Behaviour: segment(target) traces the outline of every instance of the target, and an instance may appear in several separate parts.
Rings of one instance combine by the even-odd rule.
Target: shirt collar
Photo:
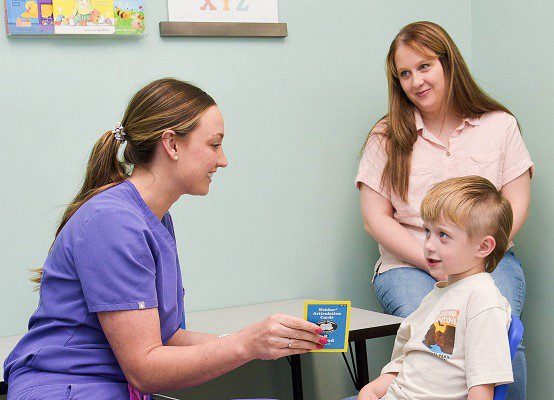
[[[468,118],[465,118],[464,117],[463,122],[466,122],[474,126],[476,126],[480,124],[480,118],[478,117],[472,117]]]
[[[414,108],[414,112],[416,129],[420,134],[424,129],[424,125],[422,117],[419,111],[415,106]]]
[[[420,133],[425,129],[424,123],[421,115],[419,111],[415,106],[414,109],[414,113],[416,130]],[[476,126],[480,124],[479,117],[468,117],[463,119],[458,129],[460,129],[460,130],[464,127],[466,123],[468,123],[473,126]]]

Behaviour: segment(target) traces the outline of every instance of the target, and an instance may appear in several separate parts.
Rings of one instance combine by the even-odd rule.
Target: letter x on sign
[[[212,4],[211,0],[205,0],[205,2],[203,6],[202,5],[201,10],[206,10],[207,6],[208,8],[209,6],[210,10],[216,10],[216,7]]]

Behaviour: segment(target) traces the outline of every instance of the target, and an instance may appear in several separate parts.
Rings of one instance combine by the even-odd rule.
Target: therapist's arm
[[[512,240],[523,225],[527,219],[530,200],[530,175],[529,170],[517,178],[502,187],[501,191],[508,200],[512,208],[513,216],[513,224],[510,236],[510,240]]]
[[[422,245],[400,224],[393,217],[393,207],[390,201],[368,186],[362,183],[360,188],[361,196],[361,209],[365,230],[381,245],[389,251],[396,257],[422,270],[428,271]]]
[[[212,340],[217,339],[217,335],[210,334],[191,331],[190,330],[178,329],[174,335],[167,343],[167,345],[172,346],[188,346],[195,345],[207,342]]]
[[[190,387],[200,384],[224,374],[254,359],[274,359],[295,354],[302,354],[315,349],[321,338],[315,331],[321,331],[318,326],[302,319],[283,315],[275,315],[222,338],[188,346],[164,346],[161,340],[160,323],[157,307],[152,309],[104,312],[97,313],[102,328],[128,382],[139,391],[147,394]],[[286,348],[289,342],[292,337],[292,348]]]

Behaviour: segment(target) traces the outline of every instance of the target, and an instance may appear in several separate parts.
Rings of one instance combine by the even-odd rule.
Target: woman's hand
[[[446,281],[447,279],[447,275],[445,275],[442,271],[438,270],[430,271],[432,270],[426,269],[427,272],[437,281]]]
[[[426,261],[423,249],[423,244],[417,241],[413,235],[402,225],[394,219],[394,209],[391,202],[380,194],[365,184],[361,184],[360,191],[361,210],[366,232],[370,235],[382,246],[399,259],[422,270],[426,270]]]
[[[317,325],[299,318],[281,314],[275,314],[262,321],[249,326],[243,329],[236,334],[240,337],[243,342],[249,359],[257,359],[270,360],[297,354],[303,354],[316,349],[321,349],[326,342],[327,344],[327,339],[320,335],[322,329]]]
[[[129,310],[96,313],[104,332],[128,382],[142,393],[154,393],[162,391],[175,390],[197,385],[222,375],[254,359],[274,359],[286,356],[305,353],[323,345],[327,340],[315,332],[322,332],[321,328],[314,324],[301,319],[285,315],[276,315],[217,340],[215,336],[182,331],[164,346],[161,338],[159,312],[156,308],[141,310]]]

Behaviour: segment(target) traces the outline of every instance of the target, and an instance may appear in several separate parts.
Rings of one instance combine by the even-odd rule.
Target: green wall
[[[385,54],[394,35],[404,24],[425,18],[442,24],[458,44],[481,84],[513,109],[522,124],[527,143],[538,166],[533,185],[533,207],[529,221],[517,240],[517,249],[524,262],[528,281],[528,297],[525,317],[532,398],[546,398],[553,390],[551,380],[541,377],[539,367],[553,360],[547,328],[552,326],[550,284],[553,275],[546,262],[551,259],[552,188],[546,150],[552,149],[552,125],[545,113],[552,110],[551,37],[552,5],[543,0],[524,5],[511,1],[417,1],[354,0],[346,2],[280,0],[280,20],[288,23],[288,39],[160,38],[157,23],[167,18],[165,2],[146,2],[147,35],[143,39],[113,38],[9,38],[0,34],[0,130],[2,137],[0,156],[2,198],[0,248],[3,259],[0,277],[0,337],[22,333],[37,302],[26,269],[43,263],[58,217],[81,183],[86,156],[100,134],[114,126],[131,94],[147,81],[166,75],[188,80],[205,88],[220,103],[226,122],[225,148],[231,165],[216,175],[208,198],[184,198],[172,208],[182,264],[188,311],[297,297],[350,298],[355,306],[380,310],[369,283],[377,248],[364,232],[359,211],[358,194],[353,185],[358,152],[368,129],[386,110]],[[290,398],[289,365],[283,360],[276,362],[255,362],[213,382],[182,392],[187,399],[214,399],[257,395]],[[354,392],[341,356],[322,354],[303,358],[306,399],[338,399]],[[390,357],[392,338],[368,343],[372,377]]]
[[[554,3],[549,0],[539,0],[528,2],[509,0],[473,0],[472,5],[472,46],[473,72],[482,86],[502,102],[516,115],[522,128],[522,133],[536,166],[536,174],[532,182],[532,203],[529,217],[515,241],[515,249],[523,264],[527,282],[527,297],[523,315],[526,332],[524,341],[527,349],[528,365],[528,399],[551,399],[554,392],[554,382],[549,372],[554,359],[553,340],[550,333],[554,325],[554,294],[551,287],[554,282],[553,262],[554,256],[553,246],[554,238],[552,226],[554,222],[554,164],[551,159],[554,146],[554,126],[552,115],[554,108],[554,76],[551,69],[554,64],[554,48],[552,42],[554,35]]]

